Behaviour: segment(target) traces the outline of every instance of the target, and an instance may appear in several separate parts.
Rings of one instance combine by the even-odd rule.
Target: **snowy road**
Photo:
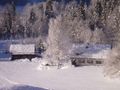
[[[0,62],[0,87],[7,87],[15,85],[27,85],[26,87],[31,86],[37,87],[41,87],[54,90],[120,90],[120,80],[111,80],[104,78],[104,76],[102,73],[102,67],[90,66],[87,67],[71,68],[60,70],[48,70],[38,71],[37,68],[39,64],[40,63],[26,62]],[[34,90],[45,90],[43,89],[37,88]],[[6,90],[10,90],[8,89],[4,89]],[[3,89],[0,89],[1,90],[5,90]],[[20,86],[22,87],[24,86]]]

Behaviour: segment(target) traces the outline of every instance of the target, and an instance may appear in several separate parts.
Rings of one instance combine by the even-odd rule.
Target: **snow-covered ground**
[[[45,89],[53,90],[120,90],[120,81],[118,80],[111,80],[104,77],[103,73],[102,66],[96,67],[98,66],[92,66],[80,67],[76,68],[72,67],[67,69],[60,69],[42,70],[38,70],[39,63],[37,62],[32,62],[26,61],[28,62],[13,61],[15,62],[0,62],[0,90],[47,90]],[[44,89],[42,89],[43,87]]]

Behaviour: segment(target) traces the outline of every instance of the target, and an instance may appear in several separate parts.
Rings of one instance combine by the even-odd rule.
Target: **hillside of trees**
[[[15,2],[12,2],[0,8],[0,37],[1,41],[3,38],[4,40],[9,39],[18,39],[42,37],[47,37],[48,35],[49,27],[49,23],[50,19],[56,18],[60,15],[63,23],[64,23],[63,26],[65,31],[66,29],[69,34],[69,36],[73,42],[84,42],[103,43],[108,43],[113,44],[113,41],[115,41],[113,38],[117,33],[119,30],[116,28],[119,28],[117,24],[119,21],[119,16],[117,12],[119,4],[119,0],[116,1],[112,0],[92,0],[90,4],[88,5],[82,1],[78,3],[77,1],[73,0],[67,3],[64,2],[64,0],[61,0],[61,2],[59,2],[52,0],[47,0],[49,1],[31,4],[28,3],[23,9],[21,12],[18,12],[14,3]]]

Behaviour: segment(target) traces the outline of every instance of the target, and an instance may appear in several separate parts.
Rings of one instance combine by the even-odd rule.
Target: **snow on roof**
[[[107,44],[73,44],[72,50],[72,54],[74,57],[89,58],[95,58],[102,59],[106,59],[111,50],[111,45]]]
[[[33,44],[11,44],[10,46],[10,50],[9,51],[13,54],[34,54],[35,52],[35,45]]]

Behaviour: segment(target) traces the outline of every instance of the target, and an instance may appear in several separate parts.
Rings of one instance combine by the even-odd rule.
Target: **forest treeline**
[[[33,38],[45,36],[45,37],[48,36],[49,24],[50,19],[52,18],[56,18],[56,17],[61,15],[64,24],[63,25],[64,29],[68,31],[70,38],[75,42],[85,42],[104,43],[114,43],[112,42],[118,39],[114,38],[113,40],[113,37],[115,37],[119,30],[119,13],[116,13],[120,11],[119,10],[118,5],[119,7],[119,0],[92,0],[90,4],[88,5],[82,1],[78,2],[74,0],[69,1],[71,2],[66,3],[62,0],[59,2],[58,2],[54,0],[48,0],[45,2],[41,2],[32,4],[28,3],[23,9],[20,13],[16,9],[14,2],[7,4],[3,7],[0,8],[0,39],[16,39],[27,38],[32,37]]]

